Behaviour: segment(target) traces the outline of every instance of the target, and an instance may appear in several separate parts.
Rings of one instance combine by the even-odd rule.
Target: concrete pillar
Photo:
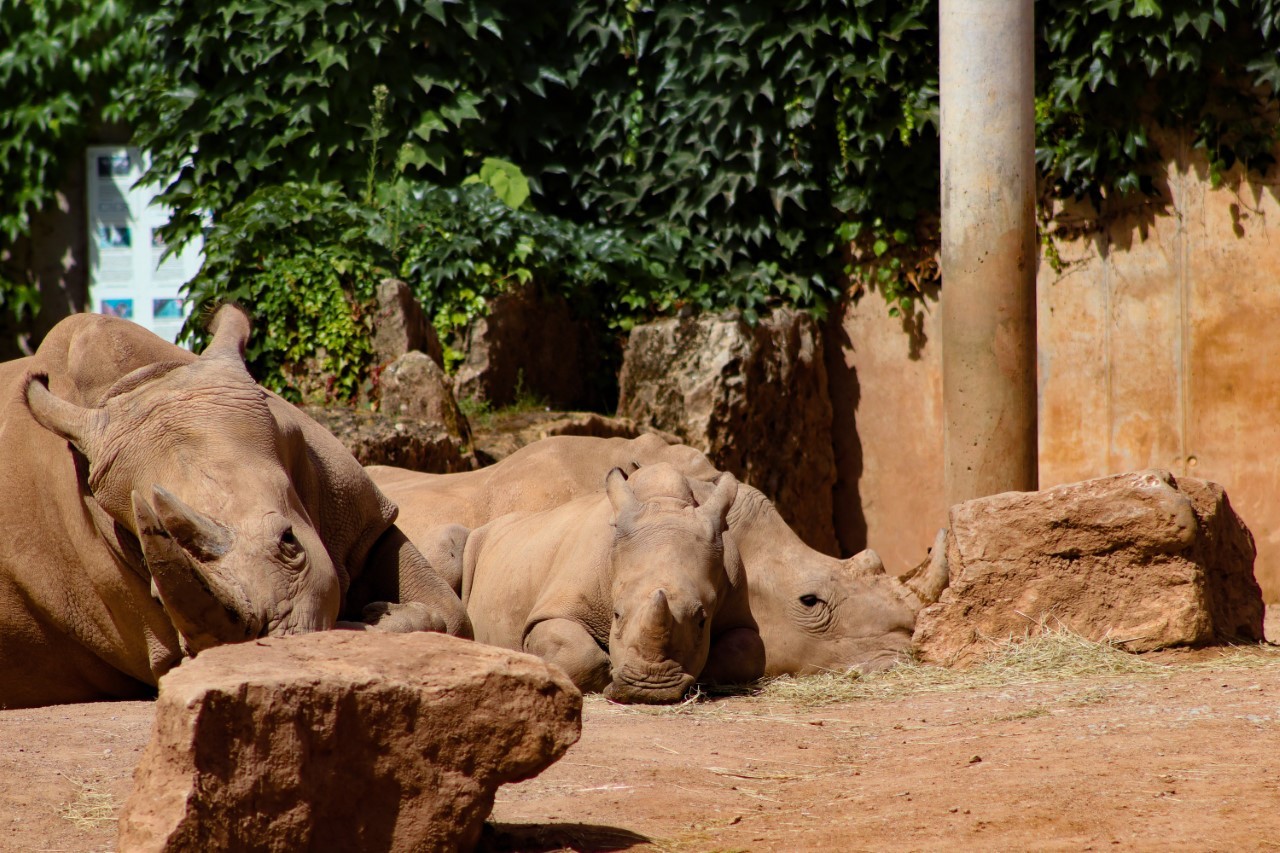
[[[1037,489],[1037,420],[1035,278],[1038,252],[1035,225],[1033,0],[940,0],[942,352],[943,362],[945,491],[948,505],[1000,491]]]

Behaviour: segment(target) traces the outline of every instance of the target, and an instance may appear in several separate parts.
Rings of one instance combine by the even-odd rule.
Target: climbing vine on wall
[[[452,187],[489,157],[514,162],[529,180],[533,209],[585,225],[618,229],[660,256],[665,287],[641,280],[621,297],[628,310],[739,307],[749,316],[777,302],[820,306],[844,289],[846,274],[879,284],[896,300],[934,274],[927,261],[937,215],[937,6],[933,0],[740,0],[708,5],[676,0],[555,0],[534,4],[505,0],[343,0],[266,3],[255,0],[10,1],[1,3],[0,124],[16,154],[0,159],[0,182],[11,200],[0,222],[12,236],[53,196],[71,128],[93,112],[73,107],[78,92],[130,90],[105,100],[121,116],[136,111],[137,140],[153,155],[153,175],[176,214],[167,236],[176,244],[268,184],[336,182],[353,199],[368,187],[368,143],[377,135],[380,170],[403,158],[407,177]],[[1127,194],[1160,193],[1153,127],[1180,128],[1206,156],[1212,180],[1270,167],[1276,132],[1274,92],[1280,81],[1280,2],[1276,0],[1043,0],[1037,4],[1037,155],[1047,198],[1081,197],[1100,205]],[[386,124],[374,131],[370,95],[376,85],[386,86]],[[155,67],[125,58],[146,37]]]

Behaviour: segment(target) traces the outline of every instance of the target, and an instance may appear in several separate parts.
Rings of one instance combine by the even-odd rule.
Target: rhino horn
[[[946,529],[940,529],[930,550],[929,556],[917,566],[901,578],[906,587],[920,603],[921,607],[935,603],[949,584],[949,569],[946,554]]]
[[[655,660],[662,660],[665,656],[663,652],[669,639],[674,620],[665,591],[659,587],[650,597],[641,613],[637,614],[639,638],[643,648],[636,650]]]
[[[233,539],[230,531],[187,505],[163,487],[156,485],[152,489],[155,511],[166,531],[201,561],[207,562],[222,556],[230,550]]]
[[[32,373],[26,377],[25,398],[31,414],[40,425],[72,443],[78,449],[87,456],[93,437],[106,427],[107,415],[104,410],[81,407],[55,396],[47,387],[47,376]]]
[[[866,549],[843,561],[842,565],[847,572],[856,577],[880,576],[886,573],[882,560],[876,551],[870,549]]]
[[[709,521],[717,532],[722,532],[726,527],[728,513],[736,498],[738,489],[738,482],[732,473],[724,472],[717,477],[715,487],[710,497],[700,506],[699,511],[705,519]]]
[[[628,477],[621,468],[614,467],[608,472],[605,483],[607,495],[613,508],[613,522],[616,526],[621,518],[634,513],[639,510],[641,504],[626,481]]]
[[[200,359],[232,359],[243,362],[247,344],[251,330],[250,318],[240,306],[228,303],[219,308],[210,324],[212,340],[201,355]]]
[[[219,644],[243,641],[258,635],[260,626],[251,616],[243,595],[236,594],[215,570],[207,570],[175,531],[216,526],[162,490],[156,489],[166,497],[157,497],[157,503],[164,506],[164,515],[174,522],[175,530],[171,531],[138,491],[131,494],[139,541],[156,592],[179,633],[188,652],[195,653]]]

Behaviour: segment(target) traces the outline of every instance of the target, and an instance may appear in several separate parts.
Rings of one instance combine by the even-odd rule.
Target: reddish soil
[[[1027,686],[928,694],[810,707],[739,697],[659,710],[627,708],[588,698],[581,742],[539,778],[501,789],[484,846],[490,850],[1061,850],[1280,850],[1280,779],[1272,765],[1280,735],[1280,657],[1259,668],[1172,669],[1169,674],[1078,679]],[[133,768],[149,734],[152,707],[147,703],[115,703],[0,712],[0,850],[96,851],[114,848],[114,815],[129,793]]]

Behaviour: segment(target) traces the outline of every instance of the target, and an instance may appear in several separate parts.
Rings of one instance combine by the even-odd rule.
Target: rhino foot
[[[392,633],[406,633],[423,631],[444,633],[448,631],[445,619],[423,602],[394,603],[390,602],[374,602],[363,607],[361,622],[338,622],[336,628],[350,630],[378,631]]]

